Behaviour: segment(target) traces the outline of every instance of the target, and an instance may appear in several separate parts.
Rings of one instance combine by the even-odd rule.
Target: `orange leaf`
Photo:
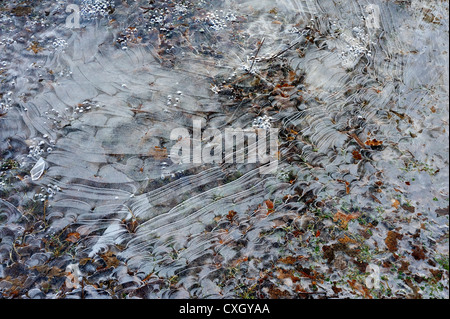
[[[399,208],[400,204],[400,202],[399,201],[394,199],[394,200],[391,201],[393,202],[392,207],[393,207],[397,209]]]
[[[268,200],[266,200],[265,203],[269,211],[272,211],[274,208],[274,203],[272,201]]]
[[[348,282],[351,288],[355,291],[357,291],[363,295],[364,295],[364,297],[369,299],[373,299],[368,288],[359,283],[355,280],[350,281],[349,279]]]
[[[374,146],[372,147],[381,146],[383,143],[383,141],[379,141],[375,139],[371,140],[369,140],[364,143],[368,146]]]
[[[352,243],[355,244],[358,242],[345,235],[344,236],[344,237],[337,240],[341,243],[344,244]]]
[[[295,82],[293,81],[297,78],[297,74],[295,72],[291,71],[289,73],[289,81],[291,82]]]
[[[346,228],[348,224],[351,220],[356,219],[360,217],[360,215],[359,213],[347,214],[343,213],[340,211],[339,211],[335,214],[334,219],[335,222],[339,221],[344,229],[345,228]]]
[[[233,221],[234,218],[237,214],[238,213],[232,210],[230,211],[229,211],[226,217],[230,222]]]
[[[358,161],[362,160],[362,156],[360,152],[356,150],[352,152],[353,156],[354,159]]]
[[[155,146],[154,149],[151,149],[148,154],[149,156],[153,157],[157,160],[163,160],[167,158],[168,158],[168,153],[167,148],[162,148],[158,146]]]
[[[73,242],[71,243],[76,243],[80,238],[80,234],[76,232],[72,233],[69,233],[67,236],[66,241]]]
[[[279,259],[279,262],[290,265],[296,264],[295,263],[297,260],[298,259],[292,256],[290,256],[283,258]]]

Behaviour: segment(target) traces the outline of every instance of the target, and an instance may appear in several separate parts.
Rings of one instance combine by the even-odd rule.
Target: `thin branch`
[[[248,72],[249,73],[251,73],[252,70],[256,61],[258,55],[259,55],[261,48],[265,41],[265,38],[263,38],[260,43],[258,49],[254,58],[251,66]]]
[[[301,43],[303,39],[301,39],[297,41],[293,44],[287,48],[283,50],[277,54],[273,56],[269,59],[270,60],[268,61],[273,60],[277,58],[285,53],[296,46]]]

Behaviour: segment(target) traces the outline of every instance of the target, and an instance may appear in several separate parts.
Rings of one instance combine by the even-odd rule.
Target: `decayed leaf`
[[[354,159],[358,161],[362,160],[362,156],[360,152],[356,150],[352,152],[353,156]]]
[[[404,236],[394,231],[389,231],[387,236],[385,240],[385,243],[390,252],[396,252],[398,249],[398,240],[401,240],[403,237]]]
[[[356,244],[357,242],[356,240],[352,239],[346,235],[344,235],[344,237],[337,240],[341,243],[344,244],[353,243],[351,244]]]
[[[232,210],[230,211],[229,211],[226,217],[230,222],[233,221],[234,218],[237,214],[238,213]]]
[[[129,233],[135,233],[137,229],[138,225],[139,227],[139,222],[135,219],[129,221],[123,220],[122,221],[122,222],[125,226]]]
[[[374,147],[381,146],[383,143],[383,141],[379,141],[375,139],[371,139],[373,140],[369,140],[364,143],[368,146]]]
[[[348,281],[348,282],[351,288],[356,291],[362,294],[366,298],[372,299],[373,298],[370,293],[369,289],[360,283],[355,280]]]
[[[400,202],[398,200],[394,199],[392,201],[392,207],[395,207],[393,208],[398,209],[400,206]]]
[[[300,278],[296,276],[291,272],[293,271],[286,271],[282,269],[279,269],[277,276],[277,278],[281,280],[288,279],[292,280],[293,283],[300,281]]]
[[[267,207],[268,211],[268,214],[272,213],[274,210],[274,203],[272,201],[268,200],[266,200],[265,203]]]
[[[156,146],[154,148],[149,151],[149,155],[157,160],[163,160],[167,158],[168,158],[168,153],[167,148],[163,148]]]
[[[17,6],[11,10],[11,13],[19,17],[29,15],[32,13],[32,7],[26,6]]]
[[[303,256],[295,257],[291,256],[287,256],[287,257],[279,259],[278,261],[285,264],[292,265],[296,263],[299,259],[303,258]]]
[[[412,253],[411,255],[417,260],[425,260],[426,258],[425,250],[421,247],[419,246],[415,246],[413,249]]]
[[[44,50],[42,47],[40,47],[38,42],[36,41],[34,41],[31,46],[27,48],[28,51],[32,51],[36,54]]]
[[[337,180],[338,182],[346,184],[345,185],[346,189],[346,193],[347,195],[350,194],[350,183],[344,180]]]
[[[76,243],[80,238],[80,234],[76,232],[72,233],[69,233],[67,236],[66,241],[73,242],[71,243]]]
[[[334,221],[336,222],[340,222],[342,227],[345,228],[347,227],[349,222],[360,217],[360,213],[346,214],[340,211],[338,211],[334,216]]]
[[[119,261],[114,253],[110,251],[108,251],[108,252],[102,255],[101,256],[101,257],[104,261],[106,263],[106,267],[105,268],[117,267],[120,263],[120,261]]]
[[[248,261],[248,257],[242,257],[238,259],[233,262],[232,265],[234,267],[236,267],[243,263]]]

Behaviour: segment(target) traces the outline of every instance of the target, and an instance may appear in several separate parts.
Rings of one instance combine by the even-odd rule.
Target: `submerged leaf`
[[[35,165],[31,170],[30,172],[32,180],[35,181],[39,180],[43,174],[45,170],[46,166],[46,164],[45,160],[41,157]]]

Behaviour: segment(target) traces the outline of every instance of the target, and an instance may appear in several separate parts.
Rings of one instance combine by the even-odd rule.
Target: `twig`
[[[367,149],[366,145],[364,144],[354,132],[350,133],[348,133],[348,136],[354,139],[358,144],[361,148],[366,149]]]
[[[297,41],[293,44],[287,48],[283,50],[274,56],[272,56],[268,61],[273,60],[277,58],[285,53],[294,47],[301,43],[302,40],[299,40]]]
[[[253,60],[252,64],[248,72],[249,73],[251,73],[252,70],[256,61],[256,59],[260,52],[261,48],[265,41],[265,39],[264,37],[261,41],[255,56]]]

